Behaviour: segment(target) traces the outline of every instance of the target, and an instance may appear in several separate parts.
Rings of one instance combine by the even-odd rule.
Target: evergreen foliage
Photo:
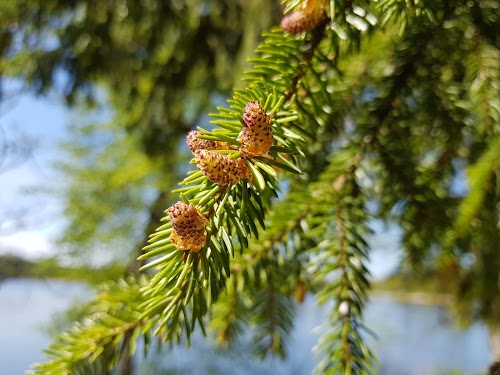
[[[188,341],[195,328],[206,332],[207,323],[222,344],[235,339],[247,325],[253,326],[256,355],[285,354],[287,337],[293,327],[294,301],[302,301],[306,292],[315,293],[318,302],[332,305],[325,332],[318,342],[318,374],[375,374],[376,360],[364,341],[369,329],[363,325],[363,310],[369,294],[368,249],[369,220],[376,218],[398,222],[404,233],[401,245],[405,255],[403,266],[417,271],[431,264],[455,286],[462,311],[469,317],[491,319],[499,314],[499,182],[500,117],[498,64],[500,55],[494,29],[499,10],[488,2],[406,1],[401,0],[359,1],[282,1],[287,14],[310,12],[310,6],[325,10],[308,30],[302,23],[295,36],[275,27],[265,34],[243,78],[246,87],[234,90],[227,107],[218,107],[209,130],[199,127],[198,138],[227,144],[225,149],[211,149],[225,162],[243,161],[250,174],[221,185],[194,167],[173,191],[183,203],[192,204],[207,219],[206,242],[200,251],[180,251],[170,238],[175,230],[167,212],[141,255],[143,275],[104,285],[96,300],[89,306],[90,316],[56,338],[47,351],[48,362],[34,366],[33,374],[74,374],[107,373],[127,350],[132,354],[140,338],[147,352],[153,335],[168,344]],[[271,117],[273,144],[265,156],[243,155],[239,148],[247,103],[258,102]],[[454,181],[465,168],[470,192],[465,196],[454,191]],[[444,273],[451,263],[459,272]],[[469,264],[463,262],[466,255],[475,259]],[[140,121],[155,124],[149,116]]]

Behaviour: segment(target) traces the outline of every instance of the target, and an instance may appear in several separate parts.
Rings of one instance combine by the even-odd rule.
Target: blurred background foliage
[[[23,79],[26,88],[40,94],[54,92],[65,97],[68,104],[81,108],[83,121],[76,117],[70,127],[72,135],[63,148],[65,155],[57,166],[69,180],[54,193],[64,195],[67,202],[64,214],[68,219],[68,225],[61,238],[61,244],[80,255],[84,249],[108,250],[111,254],[103,257],[105,261],[114,256],[123,259],[123,251],[128,254],[142,248],[144,238],[155,229],[170,197],[169,190],[180,178],[179,160],[187,160],[179,143],[219,99],[227,96],[231,88],[241,84],[236,79],[249,64],[245,61],[257,45],[260,35],[279,16],[279,3],[267,1],[175,1],[143,1],[135,3],[123,1],[81,1],[69,3],[57,1],[9,1],[0,4],[1,42],[0,70],[4,77],[18,77]],[[95,123],[88,123],[88,117],[94,118]]]

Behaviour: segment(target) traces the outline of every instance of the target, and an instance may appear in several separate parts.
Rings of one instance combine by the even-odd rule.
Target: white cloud
[[[31,258],[52,255],[56,252],[52,240],[62,227],[62,203],[60,197],[41,194],[31,194],[26,190],[49,189],[59,182],[52,166],[53,161],[61,157],[61,152],[57,146],[67,133],[67,118],[70,112],[59,99],[52,97],[36,97],[29,94],[19,93],[22,82],[8,79],[5,83],[6,92],[12,92],[12,97],[0,103],[0,146],[29,150],[27,157],[18,158],[22,164],[9,165],[0,170],[0,253],[10,253]]]
[[[54,248],[51,240],[50,239],[50,234],[45,231],[38,231],[33,230],[29,231],[21,231],[5,236],[0,236],[0,253],[6,253],[32,259],[54,255]]]

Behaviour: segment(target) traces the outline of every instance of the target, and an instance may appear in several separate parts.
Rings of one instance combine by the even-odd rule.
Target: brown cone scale
[[[243,156],[254,157],[264,155],[268,152],[272,145],[273,141],[273,137],[271,129],[271,122],[272,116],[265,113],[263,108],[257,101],[251,101],[246,106],[244,110],[243,117],[244,127],[239,136],[241,145],[240,147],[240,151]]]
[[[196,208],[193,204],[187,204],[179,201],[168,209],[168,213],[174,230],[173,231],[170,236],[171,240],[178,249],[183,250],[190,250],[195,252],[201,250],[206,242],[206,236],[205,231],[208,221]]]
[[[195,150],[195,159],[198,169],[213,182],[214,182],[220,185],[228,185],[237,183],[244,178],[248,178],[249,174],[245,160],[240,158],[235,160],[230,160],[227,155],[220,154],[216,152],[208,150]]]

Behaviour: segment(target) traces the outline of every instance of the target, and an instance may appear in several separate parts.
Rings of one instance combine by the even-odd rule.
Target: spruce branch
[[[410,88],[413,84],[416,72],[421,63],[425,59],[428,44],[432,43],[434,33],[432,27],[415,31],[410,31],[402,37],[406,42],[406,47],[394,52],[393,61],[395,73],[383,80],[381,89],[375,99],[362,107],[367,112],[360,117],[364,120],[359,125],[368,136],[370,140],[369,149],[377,155],[382,166],[381,173],[387,174],[388,178],[382,179],[388,183],[383,187],[382,198],[382,212],[388,211],[398,203],[403,202],[405,207],[399,219],[404,230],[404,237],[403,242],[409,262],[414,267],[420,265],[432,243],[437,241],[432,226],[427,225],[432,215],[429,211],[429,205],[424,204],[423,195],[432,200],[437,198],[429,195],[432,190],[424,186],[418,186],[421,180],[417,165],[418,158],[410,143],[412,138],[411,129],[406,123],[406,115],[405,111],[409,111],[407,102],[411,100],[412,95]],[[393,141],[397,133],[402,141],[397,143]],[[421,233],[427,233],[422,238]],[[400,159],[401,154],[406,157]],[[404,159],[404,166],[400,163]],[[391,133],[391,137],[386,136]]]
[[[437,32],[450,13],[443,5],[428,6],[427,2],[380,1],[372,7],[368,2],[332,1],[324,14],[310,13],[300,0],[285,1],[288,11],[307,19],[292,18],[294,36],[275,28],[266,34],[255,55],[252,69],[245,73],[246,88],[234,92],[226,107],[216,108],[210,130],[199,127],[188,142],[197,168],[190,171],[174,192],[180,199],[163,219],[164,224],[152,234],[140,260],[145,261],[142,270],[151,274],[145,281],[112,289],[113,297],[100,296],[93,305],[94,317],[58,338],[49,354],[50,362],[38,366],[34,373],[50,373],[59,369],[72,373],[108,372],[125,349],[133,352],[138,335],[148,340],[151,334],[170,344],[188,340],[198,325],[204,331],[209,316],[222,342],[233,339],[249,320],[255,330],[256,349],[264,355],[270,352],[285,353],[287,335],[292,328],[294,291],[315,290],[320,303],[334,301],[328,322],[329,330],[317,343],[322,360],[317,368],[320,373],[373,373],[374,356],[364,343],[362,316],[369,288],[369,273],[365,264],[369,251],[366,241],[370,216],[366,206],[371,196],[383,196],[381,217],[401,202],[407,203],[397,220],[406,226],[408,255],[420,260],[438,232],[430,219],[436,212],[428,203],[438,203],[447,216],[455,204],[438,199],[435,187],[446,183],[422,165],[423,145],[413,148],[418,130],[433,131],[439,126],[409,120],[414,110],[439,99],[439,124],[457,124],[460,111],[473,111],[467,106],[461,106],[460,95],[449,95],[437,83],[423,101],[414,103],[415,89],[431,87],[417,84],[419,69],[429,61],[430,44],[438,42]],[[480,207],[486,201],[493,207],[498,200],[489,187],[495,183],[497,144],[484,138],[496,134],[497,105],[491,100],[498,77],[486,77],[484,72],[491,72],[498,51],[484,47],[485,62],[462,73],[477,84],[469,101],[480,104],[474,115],[481,123],[482,134],[472,139],[477,144],[488,143],[487,153],[471,156],[470,174],[479,178],[471,196],[463,202],[458,228],[478,217],[490,223],[495,214]],[[337,61],[352,55],[361,44],[361,33],[373,31],[378,22],[373,9],[384,9],[383,23],[393,18],[402,34],[390,42],[402,46],[387,57],[391,66],[378,76],[367,67],[342,73]],[[462,142],[458,135],[468,122],[447,130],[451,138],[438,159],[442,171],[451,171],[449,164],[456,155],[451,147]],[[382,172],[373,179],[382,192],[363,186],[360,175],[368,175],[367,163]],[[491,223],[474,231],[496,240]],[[477,253],[485,261],[492,248],[479,243]],[[485,267],[483,286],[497,275],[492,267]],[[490,303],[493,298],[484,287],[480,293]],[[279,194],[286,181],[292,192]],[[312,0],[306,3],[324,6],[328,2]],[[355,118],[351,127],[346,124],[349,115]],[[252,128],[251,118],[264,128]],[[124,309],[118,301],[128,301]],[[342,74],[350,75],[344,83]],[[369,88],[376,81],[376,90]]]
[[[272,107],[271,114],[277,114],[273,121],[277,125],[288,124],[288,128],[273,127],[273,137],[282,143],[277,147],[293,150],[293,146],[306,139],[298,132],[292,131],[293,123],[297,118],[292,111],[277,111],[282,106],[286,107],[291,98],[295,96],[299,82],[307,75],[305,67],[311,65],[311,61],[318,47],[326,34],[320,30],[314,34],[310,47],[303,52],[303,40],[299,43],[300,39],[284,38],[275,31],[267,35],[269,39],[269,44],[290,50],[294,47],[292,57],[301,56],[297,65],[291,64],[289,55],[287,64],[282,64],[283,54],[270,55],[268,47],[256,51],[263,54],[261,58],[254,60],[254,69],[247,73],[245,78],[253,82],[248,89],[235,92],[235,96],[228,102],[232,105],[230,110],[219,109],[222,113],[212,116],[221,119],[216,123],[223,129],[210,132],[200,128],[198,130],[204,134],[203,139],[224,142],[235,145],[236,127],[243,105],[253,100],[263,103],[266,110]],[[212,234],[217,232],[219,228],[233,228],[242,249],[248,247],[247,234],[251,232],[258,236],[252,225],[253,218],[242,216],[242,210],[235,207],[234,202],[240,201],[242,207],[253,207],[252,212],[261,212],[260,217],[264,216],[263,211],[255,207],[250,200],[233,195],[229,191],[240,190],[235,186],[231,186],[227,193],[227,206],[219,205],[215,211],[217,215],[220,211],[220,217],[212,218],[218,227],[210,231],[210,244],[217,248],[217,243]],[[266,171],[261,165],[254,165],[250,159],[247,164],[256,184],[243,182],[243,186],[247,192],[262,193],[271,181],[265,181],[270,175],[259,173],[259,169]],[[211,204],[213,196],[209,199],[203,198],[197,202],[197,198],[207,189],[202,185],[205,181],[197,177],[196,181],[202,183],[193,189],[181,190],[186,196],[190,195],[188,201],[196,203],[202,202]],[[269,154],[275,160],[261,158],[257,160],[277,167],[277,160],[293,169],[297,169],[294,165],[286,162],[286,158],[271,149]],[[173,279],[174,275],[163,274],[162,279]],[[221,241],[233,252],[230,241]],[[300,149],[295,152],[286,153],[290,159],[294,153],[301,154]],[[216,301],[218,290],[213,293],[213,299],[207,302]],[[318,77],[317,72],[311,69],[312,76]],[[296,98],[297,103],[303,98]],[[219,279],[223,283],[224,276]],[[267,86],[273,81],[272,87]],[[284,95],[278,100],[279,94]],[[226,225],[219,225],[225,221]],[[225,197],[221,202],[226,202]],[[283,134],[279,133],[283,128]],[[166,287],[162,283],[161,288]],[[281,71],[281,75],[276,74]]]
[[[293,325],[294,311],[294,307],[290,297],[279,290],[279,285],[273,284],[285,280],[273,280],[266,287],[262,287],[254,297],[254,302],[251,311],[251,316],[250,323],[255,326],[253,339],[254,345],[254,353],[259,356],[264,357],[270,354],[277,355],[283,358],[286,357],[285,343]]]
[[[237,145],[238,127],[245,104],[254,101],[261,102],[273,117],[273,136],[282,143],[272,147],[269,153],[270,158],[247,159],[247,165],[253,177],[252,181],[243,180],[242,184],[230,185],[223,192],[206,177],[194,172],[181,183],[188,186],[176,191],[183,194],[183,198],[193,204],[203,207],[211,222],[208,232],[207,249],[187,259],[183,259],[176,248],[169,243],[168,238],[174,231],[169,222],[158,229],[151,239],[152,244],[146,247],[147,253],[141,258],[157,257],[152,263],[161,270],[152,280],[150,287],[144,290],[145,295],[153,297],[161,290],[172,286],[176,287],[193,279],[208,287],[207,298],[201,298],[197,301],[208,305],[198,306],[195,299],[183,298],[174,299],[177,309],[184,303],[191,303],[190,308],[200,321],[210,303],[216,300],[225,280],[229,275],[229,256],[234,253],[234,236],[238,239],[241,250],[248,246],[248,233],[258,236],[255,220],[263,227],[265,208],[270,197],[268,189],[273,193],[275,182],[274,166],[287,166],[283,169],[295,171],[292,154],[300,153],[294,144],[301,141],[303,137],[283,127],[296,119],[293,112],[280,110],[286,103],[286,95],[280,96],[280,87],[286,87],[295,79],[290,77],[296,74],[291,65],[280,65],[281,54],[274,56],[269,53],[279,49],[271,47],[286,45],[293,56],[303,56],[297,62],[296,70],[303,58],[310,59],[311,49],[305,55],[301,50],[303,41],[285,37],[277,30],[266,35],[267,39],[258,53],[262,53],[262,58],[255,60],[255,69],[246,75],[252,77],[253,83],[245,90],[236,90],[229,109],[219,108],[220,112],[211,116],[221,119],[215,124],[222,127],[211,132],[200,128],[199,132],[204,135],[199,138]],[[156,298],[148,307],[148,311],[160,312],[166,302]],[[199,274],[193,274],[194,268],[190,262],[201,262]],[[275,75],[284,68],[288,69],[279,76]],[[192,291],[188,289],[185,296],[181,293],[184,297],[189,296]],[[283,155],[279,153],[283,150],[287,152]],[[150,264],[146,264],[145,268],[151,268]],[[269,74],[275,79],[270,80]]]
[[[142,298],[139,288],[146,283],[145,278],[136,279],[130,276],[127,280],[102,285],[96,299],[85,310],[88,316],[82,322],[75,324],[73,328],[55,338],[53,343],[46,350],[48,362],[34,365],[31,374],[59,374],[64,375],[93,374],[91,373],[102,374],[108,373],[116,365],[123,354],[123,350],[128,350],[131,354],[135,352],[137,337],[148,333],[143,332],[144,322],[141,318],[140,305]]]
[[[321,304],[334,298],[334,304],[329,316],[330,331],[318,340],[318,354],[323,358],[316,369],[317,373],[325,374],[374,373],[375,356],[367,347],[361,332],[364,328],[362,321],[363,306],[366,302],[369,285],[368,279],[369,273],[364,263],[368,256],[368,247],[363,237],[368,233],[366,223],[369,217],[365,209],[366,198],[357,182],[356,174],[364,156],[358,152],[360,148],[352,145],[338,151],[316,185],[317,192],[315,202],[323,207],[321,230],[325,231],[324,242],[319,248],[318,256],[312,261],[317,271],[316,276],[323,286],[317,295]],[[334,274],[334,281],[324,282],[331,279]],[[328,189],[331,194],[325,194]]]

